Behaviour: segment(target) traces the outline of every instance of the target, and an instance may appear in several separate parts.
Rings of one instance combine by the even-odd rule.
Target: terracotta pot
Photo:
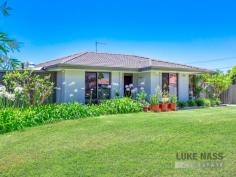
[[[170,108],[171,111],[176,111],[176,103],[173,103],[169,104]]]
[[[143,110],[144,112],[148,112],[149,108],[149,106],[143,106]]]
[[[166,103],[162,103],[161,106],[161,111],[163,112],[167,112],[168,110],[168,104]]]
[[[155,112],[159,112],[160,111],[160,107],[157,103],[156,105],[151,105],[151,111]]]

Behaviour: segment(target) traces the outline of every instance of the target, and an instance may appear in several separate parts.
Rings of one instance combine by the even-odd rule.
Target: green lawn
[[[69,177],[80,176],[105,176],[109,177],[116,176],[177,176],[200,176],[225,177],[236,176],[236,107],[230,107],[199,109],[165,113],[141,113],[121,115],[114,115],[67,121],[25,129],[24,131],[0,135],[0,176],[40,176],[57,177],[65,176]],[[225,157],[224,160],[224,168],[214,169],[175,169],[174,166],[177,152],[223,152]]]

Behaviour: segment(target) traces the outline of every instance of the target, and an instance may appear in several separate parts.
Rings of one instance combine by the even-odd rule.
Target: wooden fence
[[[221,99],[222,103],[227,104],[236,104],[236,85],[232,85],[229,89],[221,94]]]

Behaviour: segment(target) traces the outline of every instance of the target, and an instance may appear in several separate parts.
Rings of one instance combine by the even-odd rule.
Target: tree
[[[6,87],[7,91],[12,92],[14,91],[16,87],[21,87],[23,90],[23,94],[26,102],[31,105],[40,104],[42,104],[46,102],[53,92],[54,84],[51,80],[51,75],[47,74],[45,75],[40,75],[29,70],[25,70],[21,72],[19,71],[12,71],[8,72],[3,76],[3,80],[4,84]]]
[[[6,0],[0,7],[0,13],[1,11],[2,15],[7,16],[9,16],[9,11],[12,10],[11,7],[8,6],[8,2]]]
[[[228,89],[231,84],[232,84],[232,80],[231,79],[230,74],[224,74],[219,71],[218,71],[213,74],[207,74],[203,75],[203,79],[205,83],[207,86],[208,93],[212,93],[208,97],[219,98],[221,93]]]
[[[236,84],[236,66],[234,66],[229,72],[229,73],[231,77],[232,83],[235,84]]]
[[[2,32],[0,32],[0,68],[3,70],[13,70],[17,68],[20,64],[20,61],[17,59],[16,59],[9,57],[9,53],[13,53],[14,51],[18,51],[19,49],[20,44],[15,40],[14,39],[10,39],[6,33]],[[0,11],[4,16],[8,16],[9,14],[9,10],[11,10],[12,9],[8,6],[7,2],[8,1],[4,2],[2,6],[0,7]]]

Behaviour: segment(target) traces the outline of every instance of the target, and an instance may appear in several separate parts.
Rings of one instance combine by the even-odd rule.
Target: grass
[[[102,117],[60,122],[27,129],[21,132],[16,132],[0,135],[0,176],[46,176],[50,177],[77,176],[99,176],[103,177],[124,176],[199,176],[210,176],[214,177],[223,176],[236,176],[236,107],[232,107],[210,108],[198,110],[189,110],[165,113],[142,113],[119,115],[102,116]],[[175,169],[174,166],[177,152],[224,152],[224,168],[212,169]]]

